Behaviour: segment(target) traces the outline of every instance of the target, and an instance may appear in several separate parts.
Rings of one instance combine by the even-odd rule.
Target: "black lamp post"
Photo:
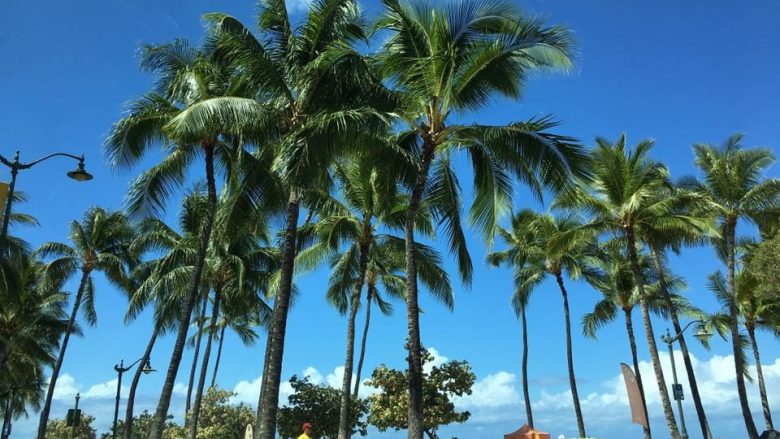
[[[661,337],[662,342],[666,343],[668,347],[672,369],[673,381],[673,394],[674,398],[677,402],[680,420],[681,434],[681,439],[688,439],[688,436],[683,413],[682,401],[684,398],[682,385],[678,384],[675,362],[673,352],[673,343],[679,340],[684,332],[694,323],[705,323],[701,320],[695,320],[688,323],[680,332],[673,336],[669,332],[668,327],[665,335]],[[703,342],[707,341],[712,334],[705,330],[704,328],[700,328],[694,336]]]
[[[0,162],[11,170],[11,179],[8,190],[4,216],[3,218],[2,231],[0,237],[0,254],[2,254],[5,248],[5,241],[7,237],[8,228],[17,175],[20,170],[25,170],[30,168],[41,162],[53,157],[62,156],[78,160],[78,165],[76,169],[66,173],[67,176],[77,181],[86,181],[90,180],[94,177],[85,170],[84,156],[78,156],[66,153],[54,153],[28,163],[21,163],[19,160],[19,151],[17,151],[12,162],[1,155],[0,156]]]
[[[113,422],[112,437],[116,439],[117,431],[118,414],[120,399],[120,394],[122,378],[122,374],[130,370],[144,358],[142,357],[125,368],[121,359],[119,364],[114,366],[115,371],[118,373],[118,379],[116,397],[115,410]],[[146,375],[155,371],[150,364],[150,360],[147,358],[143,366],[142,371]]]

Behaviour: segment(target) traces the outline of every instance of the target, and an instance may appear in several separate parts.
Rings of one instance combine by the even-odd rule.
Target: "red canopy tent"
[[[504,435],[504,439],[552,439],[549,433],[539,431],[532,428],[526,424],[516,431],[515,432]]]

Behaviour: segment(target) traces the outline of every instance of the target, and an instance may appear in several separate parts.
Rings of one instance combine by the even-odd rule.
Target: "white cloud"
[[[112,398],[116,396],[117,379],[113,379],[106,382],[93,385],[85,392],[82,395],[83,398]],[[121,389],[121,393],[122,397],[125,397],[129,391],[128,387],[123,385]]]
[[[495,374],[491,374],[476,382],[472,388],[472,394],[455,398],[455,404],[460,409],[467,409],[494,408],[518,404],[520,401],[520,396],[516,388],[516,375],[505,371],[501,371]]]
[[[74,398],[79,389],[73,376],[67,373],[63,373],[58,377],[53,395],[53,400],[68,400]]]

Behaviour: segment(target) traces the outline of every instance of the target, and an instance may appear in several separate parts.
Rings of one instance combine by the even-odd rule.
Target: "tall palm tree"
[[[582,320],[583,332],[586,336],[595,338],[597,330],[618,318],[619,312],[623,314],[635,373],[645,415],[649,420],[643,383],[640,369],[633,325],[633,311],[639,304],[639,296],[632,266],[625,252],[615,246],[610,245],[602,256],[598,259],[602,275],[589,279],[589,283],[605,297],[595,304],[593,311],[585,315]],[[657,315],[665,316],[669,314],[667,295],[672,302],[674,312],[693,312],[689,304],[681,297],[675,294],[674,291],[684,288],[684,281],[680,278],[666,274],[667,284],[661,289],[660,280],[661,274],[656,271],[647,255],[641,254],[640,264],[646,282],[652,282],[644,287],[650,295],[647,299],[649,310]],[[645,438],[651,438],[651,431],[649,427],[643,429]]]
[[[52,372],[44,405],[41,411],[38,432],[38,439],[45,437],[51,403],[58,376],[63,363],[70,336],[73,331],[79,311],[83,311],[86,321],[93,326],[96,322],[96,315],[94,305],[94,289],[92,274],[97,271],[102,272],[109,281],[121,288],[127,283],[128,265],[133,263],[134,259],[129,250],[135,231],[122,212],[111,212],[99,207],[92,207],[85,212],[81,221],[72,221],[70,225],[70,244],[51,242],[42,245],[36,252],[43,258],[55,258],[47,265],[47,275],[55,284],[63,279],[79,274],[80,279],[68,322]]]
[[[753,273],[743,270],[737,272],[735,276],[736,298],[736,306],[739,319],[747,332],[754,358],[764,418],[767,430],[774,430],[771,414],[756,336],[756,330],[761,329],[769,331],[780,336],[780,307],[780,299],[776,297],[757,295],[755,290],[758,280]],[[726,322],[731,328],[731,321],[730,312],[734,299],[729,292],[727,280],[720,271],[710,276],[709,287],[723,306],[723,311],[712,320]]]
[[[231,140],[258,123],[262,111],[256,101],[246,97],[242,84],[212,53],[190,46],[184,39],[159,46],[144,46],[141,56],[141,67],[157,75],[154,90],[130,105],[129,114],[114,125],[104,147],[113,167],[132,167],[154,144],[161,144],[166,154],[161,162],[139,176],[132,185],[128,197],[128,210],[135,214],[159,213],[173,190],[184,183],[186,171],[201,153],[204,160],[208,201],[209,205],[202,226],[196,259],[183,305],[176,341],[156,412],[151,438],[159,439],[166,420],[174,383],[185,347],[191,314],[198,296],[217,203],[216,161],[227,168],[230,155],[225,152],[232,146]]]
[[[707,144],[694,144],[696,163],[703,175],[703,182],[697,182],[691,178],[685,181],[685,185],[704,194],[708,197],[720,227],[722,237],[715,241],[716,248],[726,262],[727,268],[726,280],[730,295],[735,298],[737,294],[735,279],[736,261],[737,225],[740,220],[755,221],[761,220],[767,211],[778,208],[780,204],[780,179],[762,179],[764,172],[774,161],[774,156],[769,148],[742,149],[742,134],[735,134],[726,140],[720,147]],[[737,389],[741,408],[749,439],[755,439],[758,435],[748,403],[744,377],[741,373],[737,372],[736,377]],[[739,371],[744,360],[739,338],[737,300],[731,300],[729,309],[732,338],[732,345],[736,370]]]
[[[595,274],[593,266],[596,255],[595,238],[588,234],[572,234],[571,232],[581,228],[581,224],[574,216],[566,215],[555,217],[550,214],[539,214],[527,209],[517,212],[512,218],[511,232],[505,230],[500,234],[509,242],[510,248],[506,251],[492,254],[490,259],[493,264],[511,263],[515,269],[516,289],[520,292],[517,301],[521,302],[548,277],[554,278],[562,296],[565,325],[567,362],[570,386],[578,429],[580,437],[587,437],[576,384],[571,334],[571,325],[567,290],[563,278],[566,273],[572,280],[584,276],[589,277]],[[560,238],[563,234],[571,237],[562,246]]]
[[[556,203],[559,207],[579,209],[592,217],[582,229],[619,239],[625,246],[635,279],[644,329],[669,433],[673,439],[679,439],[679,432],[671,405],[659,357],[648,304],[647,282],[641,268],[639,255],[640,247],[650,235],[656,236],[660,233],[671,233],[698,228],[703,231],[707,229],[707,221],[687,215],[680,208],[697,198],[681,193],[670,193],[663,189],[672,187],[667,168],[648,157],[654,142],[649,140],[643,141],[633,148],[627,148],[624,134],[614,143],[599,137],[590,161],[593,175],[586,183],[573,188],[557,198]]]
[[[312,227],[314,235],[319,236],[319,242],[300,255],[301,259],[313,259],[306,265],[311,265],[329,253],[338,252],[345,244],[347,248],[333,256],[331,262],[332,272],[327,295],[328,299],[343,314],[348,314],[346,337],[345,369],[342,385],[339,430],[339,439],[347,439],[351,434],[349,422],[354,355],[355,322],[373,248],[386,246],[385,253],[393,250],[392,243],[402,242],[402,238],[379,233],[380,228],[402,229],[406,197],[400,193],[394,179],[385,177],[371,157],[364,156],[353,160],[335,164],[333,173],[343,202],[333,198],[329,199],[317,223]],[[426,260],[421,262],[420,276],[436,297],[442,298],[451,307],[451,289],[446,272],[438,266],[438,253],[425,254]],[[421,208],[417,222],[417,228],[430,234],[433,228],[429,212]],[[418,246],[418,251],[431,252],[427,247]]]
[[[224,14],[207,15],[219,51],[236,65],[244,81],[257,89],[256,95],[264,111],[263,124],[251,133],[257,144],[274,148],[276,153],[274,169],[283,180],[288,192],[282,250],[282,263],[278,291],[275,297],[264,369],[257,437],[271,439],[275,432],[285,335],[297,246],[297,235],[301,198],[306,190],[324,185],[327,179],[327,170],[334,157],[346,151],[360,149],[370,143],[365,139],[383,131],[386,120],[377,110],[391,110],[392,102],[372,73],[362,54],[351,46],[354,41],[366,38],[360,6],[355,0],[316,0],[311,5],[306,19],[296,27],[291,22],[283,0],[262,0],[258,22],[259,37],[255,36],[237,20]]]
[[[516,314],[521,320],[522,338],[522,354],[521,367],[524,402],[528,426],[534,427],[533,414],[530,396],[527,368],[528,362],[528,340],[527,317],[526,312],[529,305],[531,291],[523,289],[522,270],[529,264],[528,259],[521,253],[513,250],[527,240],[532,239],[528,230],[522,227],[514,228],[510,230],[499,228],[498,233],[510,248],[506,251],[490,253],[487,257],[488,262],[495,266],[507,264],[513,268],[513,280],[515,289],[511,299],[512,306]]]
[[[417,267],[414,257],[414,234],[416,213],[423,201],[427,201],[442,224],[451,249],[456,256],[461,277],[467,282],[471,280],[472,267],[461,228],[459,187],[451,159],[456,150],[466,150],[473,165],[476,196],[470,214],[471,221],[479,226],[490,241],[498,218],[510,209],[512,191],[511,176],[516,176],[540,195],[543,187],[560,188],[568,182],[572,168],[576,168],[584,156],[580,148],[569,138],[552,134],[547,131],[556,125],[549,117],[499,126],[459,123],[455,114],[485,108],[496,95],[518,99],[528,72],[541,69],[568,69],[571,65],[571,36],[563,27],[546,27],[543,20],[522,15],[511,3],[499,1],[479,2],[471,0],[434,7],[426,1],[384,0],[385,11],[377,21],[375,28],[391,32],[377,57],[383,77],[402,97],[397,111],[409,127],[398,134],[399,157],[386,164],[409,162],[414,172],[402,174],[410,192],[405,221],[406,256],[409,383],[410,396],[408,438],[421,439],[423,435],[422,362],[418,307]]]
[[[674,304],[667,284],[667,280],[665,276],[667,263],[666,252],[670,250],[678,255],[683,244],[700,245],[707,237],[699,227],[693,227],[686,230],[680,230],[676,231],[664,230],[655,233],[651,230],[646,231],[645,238],[658,278],[658,284],[661,293],[666,299],[669,314],[675,333],[680,335],[678,340],[691,390],[691,394],[697,414],[703,438],[708,439],[712,438],[693,367],[693,363],[690,357],[688,346],[678,314],[677,308]],[[704,200],[691,200],[690,206],[682,206],[680,213],[689,213],[698,210]],[[680,188],[665,188],[670,193],[679,192]],[[713,228],[708,232],[710,236],[714,236],[718,233]]]

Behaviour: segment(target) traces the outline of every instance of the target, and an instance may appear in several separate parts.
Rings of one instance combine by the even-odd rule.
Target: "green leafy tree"
[[[470,416],[469,411],[458,412],[454,405],[454,398],[471,394],[475,376],[467,362],[463,361],[451,361],[437,366],[432,366],[423,373],[423,394],[425,402],[423,417],[423,432],[431,439],[438,439],[437,431],[440,426],[449,424],[466,422]],[[407,389],[410,372],[390,369],[383,365],[374,370],[368,384],[379,391],[369,397],[369,423],[382,431],[389,429],[402,430],[409,428],[409,394]],[[421,356],[424,362],[430,363],[434,358],[426,350]]]
[[[370,143],[365,139],[385,130],[386,118],[382,112],[392,110],[391,101],[360,52],[352,47],[353,42],[367,39],[360,5],[354,0],[317,0],[312,3],[305,19],[299,24],[292,24],[284,0],[262,0],[260,4],[257,38],[237,20],[224,14],[211,14],[207,16],[219,52],[234,63],[245,83],[254,88],[264,114],[253,119],[261,122],[252,132],[244,133],[264,148],[274,150],[273,171],[280,177],[286,189],[285,222],[282,243],[282,264],[270,327],[257,425],[259,439],[272,439],[275,435],[285,336],[297,247],[298,220],[302,198],[308,189],[323,187],[328,181],[327,172],[335,157],[347,152],[359,151]]]
[[[66,425],[66,420],[56,419],[48,421],[48,425],[44,439],[62,439],[66,438],[79,439],[97,439],[96,429],[92,425],[95,419],[93,416],[87,414],[82,411],[80,420],[80,424],[75,430],[75,435],[72,427]]]
[[[776,301],[780,301],[780,264],[777,263],[780,258],[780,232],[772,238],[763,241],[751,251],[747,260],[746,270],[755,273],[760,273],[761,275],[757,277],[757,283],[755,291],[756,296],[766,300]]]
[[[280,436],[284,439],[295,439],[301,432],[301,426],[304,421],[312,424],[312,438],[337,439],[339,431],[342,392],[325,384],[312,384],[307,377],[300,379],[294,375],[289,381],[293,391],[288,400],[288,405],[280,407],[278,423]],[[350,417],[348,421],[349,435],[357,433],[364,437],[367,433],[367,424],[364,418],[368,412],[368,404],[366,400],[353,397],[350,406]]]
[[[703,181],[686,180],[685,185],[707,196],[721,231],[720,238],[714,241],[716,249],[726,264],[727,268],[726,280],[729,292],[735,299],[737,295],[735,276],[737,245],[737,226],[739,221],[755,221],[760,223],[766,216],[767,212],[774,211],[780,207],[780,179],[763,179],[764,171],[775,161],[771,150],[767,148],[744,149],[742,143],[742,134],[736,134],[727,139],[723,145],[694,144],[696,163],[703,175]],[[729,309],[732,337],[732,345],[736,370],[736,384],[742,412],[749,439],[756,439],[758,435],[748,402],[745,384],[740,365],[744,362],[740,340],[737,300],[731,300]]]
[[[582,224],[572,215],[563,215],[556,217],[550,214],[538,214],[530,210],[522,210],[512,217],[512,232],[505,231],[501,233],[510,246],[508,250],[491,254],[488,259],[494,264],[507,263],[515,265],[515,277],[517,281],[517,290],[526,295],[536,288],[548,277],[555,279],[562,297],[566,338],[566,346],[569,381],[575,414],[580,437],[587,437],[577,389],[573,355],[568,294],[564,281],[565,274],[572,279],[592,275],[596,256],[596,244],[594,235],[587,233],[573,233],[581,228]],[[562,235],[568,238],[561,239]]]
[[[132,439],[147,439],[151,433],[154,422],[154,416],[147,411],[143,411],[140,415],[133,418],[131,433],[127,430],[125,421],[119,420],[117,424],[117,435]],[[181,439],[186,436],[184,428],[172,421],[173,416],[169,416],[162,435],[163,439]],[[113,439],[113,434],[109,432],[101,434],[101,439]]]
[[[649,295],[645,287],[647,282],[641,268],[639,252],[650,236],[656,236],[660,233],[676,233],[693,228],[707,229],[708,221],[689,215],[679,209],[697,198],[684,193],[664,191],[671,186],[668,168],[648,156],[654,142],[648,140],[640,142],[634,149],[627,147],[624,134],[614,143],[599,137],[590,161],[593,174],[586,182],[560,195],[555,202],[560,207],[577,209],[589,215],[591,220],[580,230],[572,233],[595,233],[616,239],[625,247],[634,275],[639,294],[639,303],[646,338],[669,433],[673,439],[678,439],[680,435],[672,408],[658,353],[655,336],[650,318]],[[564,245],[573,237],[564,235],[560,241]]]
[[[199,237],[197,254],[185,297],[173,352],[161,393],[156,413],[158,426],[152,433],[151,438],[159,439],[167,416],[174,384],[186,342],[192,311],[201,288],[201,280],[217,208],[217,177],[214,173],[220,168],[233,170],[229,162],[235,157],[230,153],[238,136],[260,120],[260,108],[255,100],[245,97],[248,93],[242,82],[213,53],[191,45],[184,40],[176,40],[171,43],[155,46],[144,46],[141,55],[141,68],[156,75],[154,89],[130,105],[129,114],[114,125],[105,144],[105,151],[114,167],[127,168],[134,166],[155,145],[162,146],[165,154],[162,161],[140,175],[132,184],[128,196],[128,210],[137,215],[147,215],[160,213],[174,190],[185,183],[187,171],[199,156],[204,158],[208,205]]]
[[[426,1],[384,0],[385,10],[374,26],[390,33],[376,58],[383,77],[400,96],[401,103],[396,111],[407,125],[397,136],[397,157],[383,161],[388,167],[398,163],[414,172],[397,171],[411,192],[405,216],[409,383],[409,439],[422,439],[424,408],[416,262],[414,248],[415,221],[418,209],[426,202],[440,223],[452,253],[456,256],[460,275],[467,284],[472,276],[472,265],[461,226],[461,193],[453,162],[455,152],[465,152],[473,168],[475,198],[469,214],[470,221],[477,225],[490,243],[499,217],[510,210],[514,177],[527,184],[540,198],[544,188],[558,189],[568,183],[572,170],[577,171],[585,156],[573,139],[548,132],[557,124],[548,117],[496,126],[462,123],[456,115],[485,108],[497,96],[519,99],[527,76],[532,70],[567,69],[571,66],[572,40],[570,33],[561,26],[546,26],[544,20],[523,15],[510,2],[469,0],[436,6]]]
[[[756,335],[756,330],[764,330],[780,336],[780,298],[772,296],[768,297],[757,293],[760,276],[755,275],[759,273],[742,270],[737,272],[735,280],[736,292],[736,306],[741,324],[745,327],[754,357],[757,377],[764,418],[767,430],[774,430],[771,413]],[[718,271],[709,277],[709,287],[723,306],[723,310],[718,314],[712,317],[713,321],[723,323],[730,328],[730,310],[733,299],[729,293],[727,281],[722,272]]]
[[[247,425],[252,423],[254,419],[254,413],[250,407],[242,403],[235,405],[229,401],[235,394],[229,391],[213,388],[209,388],[204,396],[201,411],[201,418],[198,425],[197,438],[204,439],[242,438]]]
[[[38,431],[38,439],[44,439],[47,430],[49,413],[55,387],[65,356],[70,336],[73,331],[79,311],[83,311],[87,323],[94,326],[97,318],[94,305],[94,288],[92,276],[93,272],[102,272],[110,282],[121,288],[127,284],[129,265],[135,262],[129,250],[130,245],[134,237],[134,230],[124,214],[120,212],[110,212],[100,207],[92,207],[86,211],[81,221],[72,221],[70,225],[70,240],[72,245],[56,242],[45,243],[36,252],[43,258],[54,258],[47,266],[48,282],[58,283],[76,274],[80,275],[80,281],[73,303],[67,326],[60,346],[60,350],[52,370],[47,394],[40,416]]]

